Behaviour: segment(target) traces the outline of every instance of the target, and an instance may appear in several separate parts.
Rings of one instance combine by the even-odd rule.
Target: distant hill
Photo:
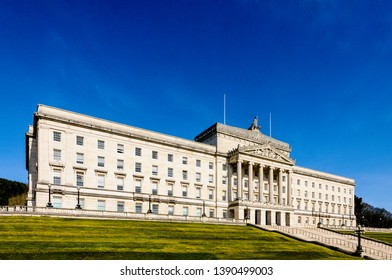
[[[369,227],[373,227],[392,228],[392,213],[383,208],[378,208],[371,205],[367,203],[362,201],[362,198],[355,196],[355,214],[357,218],[357,223],[364,226]]]
[[[11,205],[9,206],[20,205],[25,205],[26,201],[26,197],[28,190],[28,185],[24,183],[13,181],[8,180],[3,178],[0,178],[0,206]]]

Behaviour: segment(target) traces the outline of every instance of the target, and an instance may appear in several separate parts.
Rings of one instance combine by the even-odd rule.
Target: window
[[[223,210],[223,218],[226,219],[227,217],[227,211],[225,210]]]
[[[325,188],[328,192],[328,185],[325,185]]]
[[[325,200],[328,200],[328,194],[325,194]]]
[[[97,182],[98,188],[104,188],[105,186],[105,175],[99,174],[97,177]]]
[[[319,184],[319,189],[322,189],[322,184]]]
[[[333,186],[331,186],[333,192],[334,190],[335,192],[335,187]]]
[[[264,191],[267,191],[268,189],[268,184],[266,182],[264,185]]]
[[[323,194],[319,193],[319,199],[322,199],[322,195]]]
[[[188,172],[184,170],[183,172],[182,170],[182,176],[183,180],[188,180]]]
[[[213,183],[213,175],[209,175],[209,183]]]
[[[248,180],[245,180],[244,183],[244,188],[248,188]]]
[[[142,203],[136,203],[135,206],[135,212],[138,213],[142,213]]]
[[[98,156],[98,167],[104,167],[105,165],[105,158],[101,156]]]
[[[76,185],[82,187],[83,187],[84,183],[84,173],[80,172],[77,172],[76,175]]]
[[[196,189],[196,198],[201,198],[201,189],[202,188],[198,187]]]
[[[237,186],[238,185],[238,181],[237,178],[234,178],[234,186]]]
[[[196,162],[196,167],[201,167],[201,160],[197,159]]]
[[[158,174],[158,166],[157,165],[153,165],[152,168],[152,175],[157,176]]]
[[[124,212],[124,202],[117,202],[117,212]]]
[[[155,214],[159,214],[159,204],[152,204],[152,213]]]
[[[222,170],[225,171],[227,170],[227,164],[223,163],[225,164],[222,164]]]
[[[286,180],[286,176],[282,176],[282,182],[285,182]]]
[[[156,151],[152,151],[152,159],[158,159],[158,152]]]
[[[98,139],[97,144],[98,149],[105,149],[105,142],[103,140],[99,140]]]
[[[187,186],[182,186],[182,195],[183,197],[187,197],[187,190],[188,190]]]
[[[201,217],[202,216],[202,212],[200,211],[203,209],[199,208],[196,208],[196,215],[197,217]]]
[[[173,196],[173,184],[168,184],[168,196]]]
[[[312,192],[312,198],[315,199],[315,192]]]
[[[117,177],[117,190],[121,190],[121,192],[124,188],[124,178],[122,177]]]
[[[61,142],[61,132],[58,132],[54,131],[53,134],[53,141],[60,142]]]
[[[141,156],[142,154],[142,149],[138,147],[135,147],[135,155],[137,156]]]
[[[331,200],[334,201],[335,201],[335,196],[333,194]]]
[[[213,169],[214,164],[212,163],[214,162],[209,162],[209,169]]]
[[[297,196],[300,196],[300,189],[297,189]]]
[[[84,137],[80,136],[76,136],[76,145],[83,146],[84,144]]]
[[[338,192],[340,193],[340,189],[341,190],[339,186],[338,188]]]
[[[61,185],[61,170],[53,170],[53,185]]]
[[[188,161],[188,158],[187,157],[183,157],[182,159],[182,163],[186,165],[187,165]]]
[[[188,216],[189,212],[189,208],[187,207],[183,207],[183,216]]]
[[[138,179],[135,183],[135,192],[137,193],[141,193],[142,188],[141,183],[140,179],[139,181]]]
[[[214,217],[214,209],[209,209],[209,217],[212,218]]]
[[[168,177],[173,177],[173,168],[168,168]]]
[[[297,185],[300,185],[300,179],[297,179]]]
[[[222,176],[222,184],[226,184],[227,182],[227,177],[226,176]]]
[[[305,198],[309,197],[308,196],[308,191],[305,191]]]
[[[285,186],[282,186],[282,193],[286,193],[286,189]]]
[[[209,198],[211,201],[214,197],[214,189],[209,189]]]
[[[222,201],[226,201],[227,196],[227,192],[228,191],[224,190],[222,192]]]
[[[170,205],[168,207],[168,215],[174,215],[174,206]]]
[[[84,154],[82,153],[77,153],[77,155],[76,160],[77,164],[84,164]]]
[[[98,200],[98,211],[105,211],[105,207],[106,209],[105,205],[105,203],[106,205],[105,200]]]
[[[53,152],[53,160],[56,161],[61,161],[61,150],[57,149],[54,149]]]
[[[53,196],[53,207],[56,208],[62,208],[62,197],[58,196]]]
[[[305,187],[309,186],[308,185],[308,181],[305,181]]]
[[[173,154],[168,154],[168,160],[169,162],[173,162]]]
[[[124,160],[122,159],[118,159],[117,162],[117,170],[124,170]]]
[[[117,144],[117,153],[123,154],[124,152],[124,145],[122,144]]]
[[[312,188],[315,188],[315,184],[316,183],[312,182]]]
[[[196,182],[200,182],[201,180],[201,173],[197,172],[196,175]]]
[[[158,183],[154,182],[152,184],[152,193],[153,195],[157,195],[158,193]]]
[[[137,162],[135,164],[135,172],[141,172],[142,170],[142,164]]]

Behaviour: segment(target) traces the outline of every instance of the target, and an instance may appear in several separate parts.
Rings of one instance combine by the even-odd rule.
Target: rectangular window
[[[308,196],[308,191],[305,191],[305,198],[309,197]]]
[[[104,167],[105,165],[105,158],[101,156],[98,156],[98,167]]]
[[[56,161],[61,161],[61,150],[57,149],[54,149],[53,152],[53,160]]]
[[[213,175],[209,175],[209,183],[213,183]]]
[[[196,162],[196,167],[201,167],[201,160],[197,159]]]
[[[124,145],[122,144],[117,144],[117,153],[123,154],[124,152]]]
[[[53,185],[61,185],[61,170],[54,170],[53,173]]]
[[[322,199],[322,195],[323,194],[319,193],[319,199]]]
[[[169,162],[173,162],[173,154],[168,154],[168,160]]]
[[[312,182],[312,188],[315,188],[315,184],[316,183]]]
[[[297,185],[300,185],[300,179],[297,179]]]
[[[173,184],[168,184],[168,196],[173,196]]]
[[[335,201],[335,197],[336,196],[332,195],[331,200],[334,201]]]
[[[84,144],[84,137],[80,136],[76,136],[76,145],[83,146]]]
[[[159,214],[159,204],[153,204],[152,206],[152,210],[153,214]]]
[[[152,168],[152,175],[157,176],[158,174],[158,166],[157,165],[153,165]]]
[[[222,164],[222,170],[225,171],[227,170],[227,164],[223,163],[225,164]]]
[[[188,190],[187,186],[182,186],[182,195],[183,197],[187,197],[187,190]]]
[[[142,203],[136,203],[135,206],[135,212],[138,213],[142,213]]]
[[[312,192],[312,198],[315,199],[315,192]]]
[[[214,217],[214,209],[210,209],[209,212],[209,217],[212,218]]]
[[[223,185],[227,184],[227,177],[226,176],[222,176],[222,184],[225,184]]]
[[[138,181],[135,181],[135,192],[137,193],[141,193],[142,191],[141,181],[140,180],[136,180]]]
[[[105,175],[99,174],[97,177],[97,182],[98,188],[104,188],[105,186]]]
[[[98,200],[98,211],[105,211],[106,205],[105,200]]]
[[[326,185],[325,188],[328,192],[328,185]]]
[[[188,180],[188,172],[184,170],[183,172],[182,170],[182,176],[183,180]]]
[[[196,182],[200,182],[201,180],[201,173],[197,172],[196,175]]]
[[[84,173],[80,172],[77,172],[76,175],[76,185],[82,187],[83,187],[84,183]]]
[[[222,192],[222,201],[226,201],[227,197],[227,192],[228,191],[224,190]]]
[[[62,197],[58,196],[53,196],[53,207],[56,208],[62,208]]]
[[[187,157],[183,157],[182,159],[182,163],[185,165],[187,165],[188,161],[188,158]]]
[[[137,162],[135,164],[135,172],[141,172],[142,170],[142,164]]]
[[[214,196],[214,189],[209,189],[209,199],[212,200],[213,200]]]
[[[157,195],[158,193],[158,183],[154,182],[153,184],[152,182],[152,193],[153,195]]]
[[[120,213],[124,212],[124,202],[117,202],[117,212],[122,212]]]
[[[174,206],[170,205],[168,207],[168,215],[174,215]]]
[[[227,211],[225,210],[223,210],[223,218],[226,219],[227,217]]]
[[[196,198],[201,198],[201,189],[202,188],[198,187],[196,189]]]
[[[209,162],[209,169],[213,169],[213,165],[214,167],[213,163],[214,162]]]
[[[142,149],[138,147],[135,147],[135,156],[141,156],[142,154]]]
[[[98,140],[97,143],[97,148],[100,149],[105,149],[105,142],[102,140]]]
[[[158,152],[156,151],[152,151],[152,159],[158,159]]]
[[[122,191],[124,188],[124,178],[122,177],[117,177],[117,190],[118,190]]]
[[[84,154],[82,153],[77,153],[77,155],[76,160],[77,164],[84,164]]]
[[[121,170],[120,171],[124,170],[124,160],[120,159],[118,159],[117,162],[117,170]]]
[[[187,207],[183,207],[183,216],[188,216],[189,214],[189,208]]]
[[[309,186],[308,185],[308,181],[305,181],[305,187]]]
[[[202,215],[202,211],[201,210],[203,209],[200,208],[196,208],[196,215],[197,217],[201,217]]]
[[[61,142],[61,132],[58,132],[54,131],[53,134],[53,141],[60,142]]]
[[[168,168],[168,177],[173,177],[173,168]]]
[[[328,200],[328,194],[325,194],[325,200]]]

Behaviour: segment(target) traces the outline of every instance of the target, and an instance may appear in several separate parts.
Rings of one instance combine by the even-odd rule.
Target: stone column
[[[253,201],[253,169],[253,163],[251,162],[249,162],[248,167],[248,195],[249,201]]]
[[[272,204],[273,202],[273,175],[274,167],[270,166],[269,175],[269,203]]]
[[[282,205],[282,200],[283,196],[282,189],[282,173],[283,171],[281,167],[279,170],[278,187],[278,204],[281,205]]]
[[[291,197],[291,185],[292,175],[292,171],[291,169],[288,173],[287,186],[287,204],[288,206],[292,206],[291,203],[292,198]]]
[[[232,196],[232,168],[230,163],[228,163],[227,168],[228,168],[227,170],[228,176],[227,180],[228,186],[227,200],[229,201],[233,201]]]
[[[242,199],[242,161],[239,159],[238,158],[237,165],[237,195],[239,199]]]
[[[264,168],[263,170],[263,165],[260,164],[259,167],[259,201],[261,202],[265,202],[264,199],[263,190],[264,188],[263,183],[264,171],[263,173]]]

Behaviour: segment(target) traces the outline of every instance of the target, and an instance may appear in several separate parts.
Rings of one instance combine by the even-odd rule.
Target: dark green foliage
[[[368,204],[362,201],[362,198],[355,196],[355,213],[357,220],[357,224],[367,227],[388,228],[392,228],[392,214],[387,210],[382,208],[378,208]]]
[[[9,199],[18,196],[25,194],[27,194],[28,188],[27,184],[25,184],[20,182],[12,181],[2,178],[0,178],[0,206],[4,206],[9,205]]]

